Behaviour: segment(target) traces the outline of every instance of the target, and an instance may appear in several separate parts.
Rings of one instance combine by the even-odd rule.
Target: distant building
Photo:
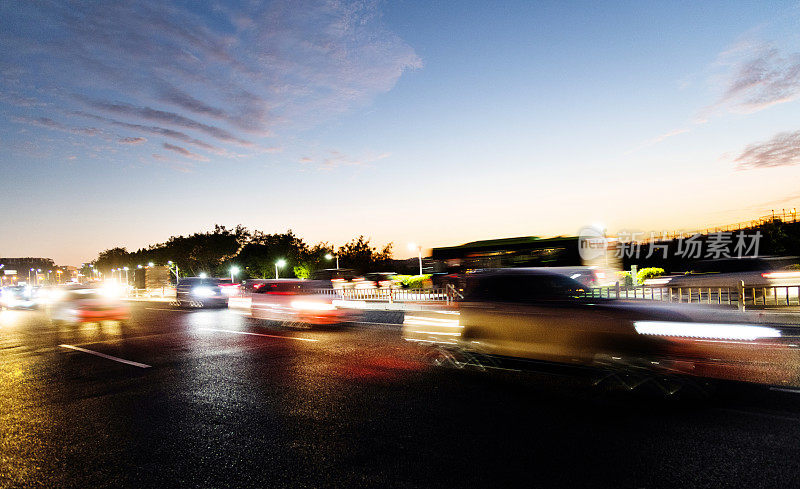
[[[72,277],[72,273],[67,269],[71,267],[58,267],[51,258],[29,257],[20,257],[16,258],[8,257],[4,257],[0,259],[0,282],[4,285],[23,282],[33,284],[51,284],[67,282]]]

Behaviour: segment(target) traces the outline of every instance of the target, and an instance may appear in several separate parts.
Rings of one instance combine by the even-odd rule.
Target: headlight
[[[301,310],[324,311],[331,311],[337,309],[333,304],[320,302],[308,301],[291,301],[291,307],[295,309]]]
[[[657,321],[637,321],[633,323],[638,334],[712,339],[729,340],[754,340],[762,338],[774,338],[781,337],[781,332],[773,328],[762,326],[743,324],[705,323]]]
[[[100,293],[105,297],[109,298],[113,298],[120,297],[122,294],[120,288],[116,284],[112,283],[108,283],[100,288]]]
[[[210,297],[216,295],[213,289],[209,287],[197,287],[192,289],[191,290],[191,294],[198,297]]]

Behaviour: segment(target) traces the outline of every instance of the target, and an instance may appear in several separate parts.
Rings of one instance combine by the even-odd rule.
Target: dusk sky
[[[427,248],[498,237],[576,235],[581,226],[598,221],[615,230],[659,231],[731,223],[800,203],[800,2],[428,2],[422,1],[140,2],[89,2],[7,1],[0,3],[0,167],[3,177],[0,256],[45,256],[61,264],[78,264],[115,245],[135,249],[182,234],[239,224],[267,232],[293,231],[308,242],[328,241],[337,246],[363,233],[377,245],[395,242],[396,256],[405,257],[410,240]]]

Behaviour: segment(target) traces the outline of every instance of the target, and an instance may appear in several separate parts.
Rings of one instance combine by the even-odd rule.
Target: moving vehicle
[[[610,285],[614,282],[610,279],[615,276],[611,271],[605,270],[595,266],[565,266],[563,267],[536,267],[540,270],[557,273],[575,280],[587,287],[594,287]]]
[[[354,270],[337,268],[338,269],[324,269],[315,271],[312,273],[310,278],[313,280],[329,281],[333,287],[341,289],[346,288],[355,288],[359,278]]]
[[[0,289],[0,306],[10,309],[33,309],[39,306],[39,302],[38,291],[32,287],[23,285],[17,285],[15,286],[7,286]]]
[[[668,304],[645,301],[587,298],[585,285],[568,277],[543,269],[502,269],[468,275],[463,299],[455,311],[421,312],[406,315],[402,333],[407,340],[442,348],[459,358],[487,358],[493,361],[514,360],[530,365],[534,363],[597,368],[626,375],[637,375],[649,378],[668,376],[673,379],[691,377],[732,380],[774,385],[800,385],[800,354],[797,337],[800,328],[787,324],[766,324],[756,316],[749,313],[681,304]]]
[[[357,320],[359,314],[351,309],[340,308],[335,305],[338,295],[328,280],[276,279],[265,281],[261,287],[254,289],[251,295],[251,317],[264,320],[277,321],[289,326],[298,327],[303,327],[327,325],[339,325]]]
[[[357,288],[389,288],[395,286],[397,288],[398,284],[395,278],[398,274],[394,272],[372,272],[364,275],[362,284],[357,285]],[[402,284],[398,285],[402,287]]]
[[[125,322],[129,317],[129,307],[121,300],[118,288],[112,285],[102,286],[75,285],[54,289],[51,295],[51,301],[48,308],[48,313],[52,321],[57,322],[75,323],[90,322],[115,321]]]
[[[179,307],[188,307],[209,308],[213,307],[224,308],[228,306],[228,296],[222,293],[219,283],[219,279],[213,278],[191,277],[181,278],[176,288],[176,302]]]

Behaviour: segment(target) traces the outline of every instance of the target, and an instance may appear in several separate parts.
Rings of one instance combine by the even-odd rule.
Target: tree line
[[[282,260],[285,265],[278,270],[281,277],[307,278],[316,270],[335,267],[337,256],[340,267],[354,270],[358,273],[382,270],[392,266],[392,243],[380,249],[371,245],[370,240],[362,235],[337,248],[326,241],[310,245],[293,233],[291,229],[284,233],[268,234],[257,230],[251,231],[240,225],[232,229],[216,224],[213,231],[192,234],[188,236],[171,236],[168,241],[130,252],[123,247],[116,247],[102,251],[91,264],[102,273],[110,274],[112,269],[127,268],[132,269],[150,264],[166,265],[170,262],[178,267],[181,276],[195,276],[205,273],[211,276],[229,276],[232,266],[239,269],[238,278],[270,278],[275,276],[275,264]]]

